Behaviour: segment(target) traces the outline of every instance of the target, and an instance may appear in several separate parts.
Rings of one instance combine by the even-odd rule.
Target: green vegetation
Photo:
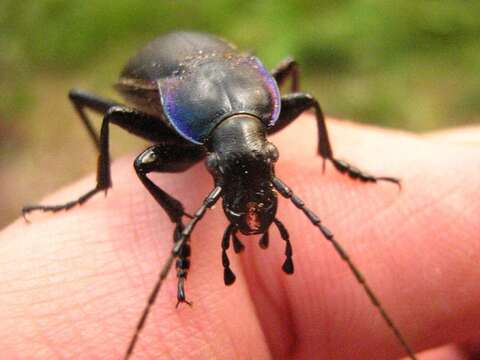
[[[78,123],[66,97],[69,87],[81,87],[112,96],[110,88],[125,61],[140,47],[158,34],[175,29],[192,29],[218,34],[255,53],[271,68],[288,54],[295,57],[301,65],[302,88],[316,95],[328,115],[418,131],[478,121],[480,112],[480,1],[393,1],[359,0],[354,1],[282,0],[249,1],[241,0],[165,0],[149,1],[127,0],[104,1],[54,0],[1,0],[0,9],[0,182],[10,182],[25,173],[25,165],[38,174],[41,161],[34,161],[41,153],[47,160],[52,173],[65,172],[52,166],[63,156],[69,170],[73,168],[72,153],[86,169],[93,169],[93,163],[82,161],[88,152],[78,155],[79,150],[65,147],[59,152],[59,132],[65,141],[89,144]],[[25,192],[4,190],[0,192],[0,202],[12,194]],[[43,177],[34,187],[52,189],[53,185],[42,185]],[[33,195],[30,187],[25,196]],[[24,182],[31,184],[31,177]]]
[[[5,0],[0,5],[0,32],[1,114],[14,114],[25,109],[31,99],[28,86],[38,75],[68,76],[91,72],[95,66],[107,71],[96,72],[93,82],[106,85],[114,80],[121,65],[139,46],[160,33],[174,29],[195,29],[217,33],[248,49],[252,49],[271,67],[288,53],[294,56],[301,62],[305,87],[319,96],[328,113],[388,125],[418,130],[435,128],[454,122],[466,122],[474,119],[479,110],[480,86],[480,3],[473,1],[404,1],[395,3],[369,0],[331,2],[327,1],[201,1],[185,0],[143,1],[125,0],[107,1],[27,0],[22,2]]]

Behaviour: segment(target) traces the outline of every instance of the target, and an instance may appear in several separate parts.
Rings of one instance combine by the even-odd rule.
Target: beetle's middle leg
[[[166,212],[172,222],[176,224],[173,239],[175,242],[180,239],[183,228],[182,216],[189,216],[184,210],[182,203],[155,184],[146,175],[151,172],[181,172],[187,169],[205,156],[203,147],[190,144],[186,145],[182,143],[164,143],[151,146],[136,158],[134,163],[134,167],[139,178],[147,189],[157,202]],[[186,241],[179,250],[176,265],[178,282],[177,297],[178,301],[177,305],[183,302],[189,303],[186,299],[184,285],[190,265],[190,244]]]
[[[396,178],[382,176],[378,177],[369,174],[342,160],[337,159],[334,157],[328,134],[324,115],[318,102],[314,97],[306,93],[292,93],[282,97],[281,104],[281,113],[279,118],[274,126],[267,130],[268,134],[272,134],[281,130],[291,123],[303,112],[312,108],[314,109],[317,123],[319,141],[318,142],[318,152],[324,160],[324,167],[326,159],[330,161],[339,172],[348,174],[351,178],[360,180],[366,182],[388,181],[400,185],[400,180]]]

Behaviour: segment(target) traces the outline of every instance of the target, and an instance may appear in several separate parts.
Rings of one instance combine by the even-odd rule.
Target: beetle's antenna
[[[272,182],[273,185],[280,193],[283,197],[290,199],[295,206],[304,212],[307,217],[321,232],[326,239],[331,242],[337,252],[343,260],[347,263],[357,280],[362,286],[373,304],[376,307],[387,324],[391,329],[405,351],[412,360],[417,360],[416,356],[395,324],[386,311],[373,291],[367,283],[365,278],[358,268],[357,268],[341,245],[336,241],[332,232],[328,228],[323,225],[317,215],[307,208],[302,200],[292,192],[290,188],[277,177],[273,177]]]
[[[146,320],[159,292],[159,291],[164,280],[167,276],[170,270],[174,260],[178,255],[180,250],[188,239],[194,228],[204,215],[207,209],[212,207],[220,197],[222,190],[221,186],[216,186],[204,200],[202,205],[194,214],[191,220],[184,228],[180,235],[180,238],[175,243],[167,260],[161,270],[157,281],[148,299],[147,304],[144,309],[141,317],[137,324],[134,335],[131,339],[129,346],[123,359],[128,360],[132,354],[140,333],[145,325]]]

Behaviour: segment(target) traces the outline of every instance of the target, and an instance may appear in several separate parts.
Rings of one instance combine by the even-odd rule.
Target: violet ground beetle
[[[397,178],[372,176],[333,156],[324,117],[318,101],[310,94],[299,92],[298,67],[294,60],[286,59],[270,74],[257,58],[240,52],[231,44],[214,36],[192,32],[174,32],[156,38],[126,64],[115,87],[132,107],[127,107],[118,103],[84,91],[70,90],[69,97],[99,152],[96,187],[73,201],[53,206],[37,205],[23,207],[23,215],[35,210],[54,211],[66,210],[85,202],[98,192],[105,191],[111,186],[109,146],[109,124],[113,123],[133,134],[155,143],[135,159],[134,166],[139,179],[175,224],[174,237],[175,243],[153,289],[125,354],[125,360],[132,355],[136,342],[159,291],[175,259],[178,280],[177,305],[183,302],[187,303],[184,286],[190,263],[190,235],[207,210],[222,197],[224,212],[230,223],[224,233],[221,245],[225,285],[232,285],[235,280],[227,253],[231,240],[235,253],[241,252],[245,248],[236,235],[237,231],[246,235],[261,234],[260,246],[268,247],[269,229],[272,223],[278,228],[281,237],[285,242],[285,261],[282,268],[285,273],[293,274],[292,248],[286,228],[276,216],[277,206],[277,193],[290,200],[320,231],[347,264],[410,358],[417,359],[398,329],[345,251],[319,219],[285,183],[274,175],[274,165],[279,155],[275,146],[267,140],[267,136],[282,130],[308,109],[314,109],[318,128],[318,152],[324,161],[329,160],[337,170],[363,182],[387,181],[400,185]],[[201,207],[192,215],[186,213],[182,203],[153,183],[146,175],[151,172],[182,172],[203,159],[214,179],[215,187],[205,199]],[[84,110],[90,109],[104,116],[99,137]],[[291,80],[292,94],[281,96],[278,89],[287,79]],[[185,226],[182,220],[183,216],[191,218]]]

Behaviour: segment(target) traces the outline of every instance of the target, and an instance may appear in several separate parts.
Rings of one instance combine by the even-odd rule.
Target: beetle
[[[411,359],[415,359],[414,353],[346,252],[336,240],[333,234],[291,189],[275,175],[274,166],[279,157],[279,151],[266,137],[285,128],[303,112],[310,109],[314,109],[318,132],[318,153],[323,159],[323,169],[327,160],[339,171],[363,182],[386,181],[400,185],[400,181],[393,177],[373,176],[333,156],[324,116],[318,101],[311,94],[299,92],[299,75],[297,63],[292,59],[286,59],[270,73],[256,57],[241,52],[232,44],[215,36],[194,32],[172,32],[156,38],[142,49],[126,64],[115,87],[130,107],[85,91],[72,89],[69,93],[69,98],[99,152],[96,187],[74,200],[60,205],[38,205],[26,206],[21,210],[24,216],[35,210],[55,212],[83,204],[94,195],[111,187],[109,144],[109,125],[114,124],[153,143],[134,160],[134,167],[139,179],[176,226],[173,235],[175,243],[147,302],[125,354],[126,360],[132,355],[135,345],[162,284],[175,260],[178,280],[177,293],[177,304],[186,303],[185,283],[190,265],[190,236],[194,228],[204,215],[219,199],[223,198],[223,210],[229,222],[221,243],[225,285],[232,285],[235,279],[227,253],[231,242],[235,253],[241,252],[244,247],[236,234],[261,235],[259,243],[262,248],[268,247],[270,226],[274,223],[285,243],[285,259],[282,268],[285,273],[293,274],[292,248],[286,227],[276,216],[278,194],[290,200],[310,221],[332,245],[349,267]],[[189,216],[181,202],[152,182],[147,176],[151,172],[182,172],[203,159],[213,178],[215,186],[194,214]],[[99,136],[86,114],[86,108],[103,115]],[[290,78],[292,94],[281,96],[278,88]],[[185,217],[190,219],[186,226],[183,221]]]

